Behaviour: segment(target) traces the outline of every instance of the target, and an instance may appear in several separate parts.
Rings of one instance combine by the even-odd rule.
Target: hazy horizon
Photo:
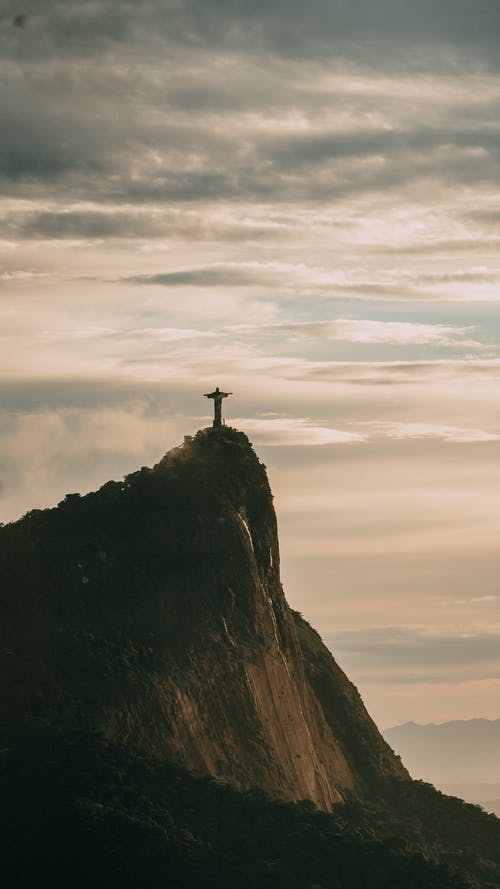
[[[500,816],[500,761],[498,755],[500,736],[500,720],[490,721],[482,719],[423,725],[409,723],[386,730],[384,736],[391,746],[401,757],[413,778],[430,782],[444,793],[462,798],[469,802],[480,804],[487,810]]]
[[[204,393],[217,385],[235,392],[224,404],[228,422],[247,432],[268,469],[278,517],[285,594],[323,636],[380,726],[500,716],[499,466],[500,296],[500,70],[497,46],[500,9],[492,0],[444,0],[439,4],[365,0],[294,3],[98,0],[28,0],[22,8],[7,2],[0,16],[2,95],[0,286],[2,329],[0,424],[0,521],[13,520],[29,509],[52,506],[69,491],[85,492],[159,458],[211,419]]]

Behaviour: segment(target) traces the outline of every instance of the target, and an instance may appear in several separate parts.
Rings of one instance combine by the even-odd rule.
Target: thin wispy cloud
[[[463,338],[470,332],[471,328],[454,327],[440,324],[424,324],[420,323],[339,318],[331,321],[297,322],[289,324],[275,324],[260,329],[262,333],[277,334],[281,333],[296,337],[319,338],[369,344],[392,343],[403,345],[425,345],[477,347],[481,345],[478,341]],[[236,330],[246,330],[242,327]]]
[[[489,432],[483,429],[467,428],[459,428],[421,423],[396,423],[384,422],[378,423],[376,421],[369,424],[374,430],[374,434],[379,434],[400,440],[409,439],[420,439],[433,438],[448,442],[463,443],[487,442],[500,440],[500,432]]]
[[[236,417],[230,421],[238,428],[245,429],[250,437],[254,439],[256,444],[267,446],[314,446],[353,443],[358,443],[364,441],[364,436],[356,432],[341,430],[319,425],[309,418],[291,417],[261,418],[257,417],[245,418]]]
[[[467,599],[444,600],[442,604],[446,607],[451,606],[456,606],[462,608],[469,605],[490,605],[498,601],[499,597],[495,595],[486,595],[484,596],[474,596]]]
[[[216,263],[207,266],[178,269],[153,274],[132,276],[120,281],[134,285],[151,285],[167,287],[216,287],[220,286],[274,288],[280,293],[316,291],[320,293],[350,296],[356,298],[403,301],[426,299],[443,300],[500,300],[500,270],[495,266],[474,267],[444,272],[417,273],[407,269],[378,271],[360,270],[346,270],[341,267],[316,267],[301,263],[288,263],[275,260],[265,262],[251,261],[237,263]]]

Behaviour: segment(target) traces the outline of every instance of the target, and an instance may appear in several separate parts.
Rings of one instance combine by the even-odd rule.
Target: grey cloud
[[[34,84],[31,94],[30,83],[20,83],[16,77],[11,80],[8,76],[3,80],[6,88],[0,108],[2,119],[2,139],[0,147],[0,178],[6,183],[26,182],[30,188],[35,182],[48,183],[52,188],[56,182],[76,172],[86,183],[95,172],[103,174],[105,169],[106,147],[102,131],[99,131],[99,115],[94,112],[91,121],[80,118],[77,108],[65,107],[61,100],[59,87],[52,95],[43,94]],[[78,90],[73,99],[77,101]]]
[[[254,271],[250,269],[227,266],[208,267],[197,268],[150,275],[134,276],[124,280],[137,285],[150,285],[173,286],[192,285],[200,287],[227,286],[233,285],[237,286],[253,284],[262,284],[264,277],[258,270]]]
[[[412,114],[401,96],[380,99],[392,128],[363,125],[372,109],[368,96],[331,93],[314,86],[322,70],[315,52],[308,60],[308,51],[326,35],[330,52],[337,52],[347,34],[361,47],[368,37],[377,43],[377,71],[383,73],[387,53],[380,53],[379,39],[396,46],[399,34],[417,41],[425,35],[429,45],[452,34],[460,46],[473,34],[486,40],[498,15],[492,2],[475,3],[444,0],[437,11],[434,3],[376,3],[358,0],[353,4],[318,0],[306,8],[299,3],[267,4],[188,2],[85,2],[56,0],[42,4],[27,3],[28,28],[3,30],[3,42],[12,53],[2,72],[4,82],[3,137],[0,152],[0,171],[6,192],[31,196],[46,185],[56,194],[108,202],[154,203],[234,200],[324,201],[389,189],[402,189],[416,181],[437,179],[445,183],[498,183],[498,128],[491,101],[472,111],[470,106],[441,113],[434,127],[428,123],[432,113],[420,98]],[[272,136],[253,119],[242,119],[243,108],[271,118],[278,107],[286,111],[302,109],[317,122],[320,107],[332,103],[334,108],[359,112],[360,126],[351,132],[285,130]],[[280,63],[263,48],[270,42],[282,47],[284,56]],[[288,56],[293,47],[303,63],[299,69]],[[233,45],[222,62],[215,50]],[[100,52],[99,63],[88,64],[85,57]],[[67,220],[58,219],[64,238]],[[361,61],[355,54],[349,61],[351,67]],[[47,218],[38,221],[50,227]]]
[[[374,294],[387,297],[401,291],[401,285],[380,284],[367,282],[362,284],[350,283],[319,285],[309,282],[305,279],[299,283],[294,277],[292,273],[278,268],[274,270],[264,267],[222,265],[187,269],[150,275],[134,276],[120,280],[137,285],[181,286],[188,285],[200,287],[229,286],[279,286],[280,290],[294,290],[311,291],[321,289],[340,294],[345,293]],[[271,333],[294,332],[293,326],[276,325],[263,328],[254,328],[256,332]],[[300,335],[300,324],[295,332]]]
[[[407,133],[372,130],[302,135],[292,131],[271,138],[257,126],[228,118],[226,127],[202,115],[188,124],[156,107],[145,82],[141,99],[133,93],[131,117],[126,83],[117,77],[101,88],[86,72],[65,86],[54,85],[53,103],[49,101],[47,81],[43,87],[12,77],[8,93],[16,108],[3,108],[4,136],[0,150],[0,173],[5,193],[30,197],[50,188],[51,195],[97,202],[145,204],[235,201],[314,201],[318,203],[372,192],[404,189],[418,181],[436,180],[442,184],[487,182],[499,184],[498,133],[453,129],[419,131],[418,123]],[[71,236],[72,217],[44,215],[27,222],[25,235],[29,237],[35,227],[59,229],[60,237]],[[106,220],[86,215],[75,221],[80,229],[106,228]],[[469,147],[482,146],[487,154],[470,154]],[[130,236],[125,225],[123,237]],[[447,146],[443,157],[440,149]]]
[[[337,280],[333,274],[331,281],[327,281],[327,271],[301,266],[297,268],[289,264],[256,263],[226,264],[221,263],[216,265],[189,268],[168,272],[128,277],[120,280],[134,284],[173,286],[188,285],[206,287],[223,285],[244,286],[279,286],[281,291],[291,290],[304,292],[323,291],[340,295],[351,295],[391,299],[403,298],[408,299],[421,297],[422,288],[441,284],[492,283],[500,279],[500,270],[493,269],[472,271],[462,270],[446,273],[403,274],[393,280],[368,280],[360,282],[340,276]],[[254,329],[269,334],[284,332],[300,335],[327,335],[327,325],[331,325],[330,321],[308,323],[276,324]]]
[[[355,671],[358,681],[371,682],[408,682],[471,679],[473,666],[483,675],[500,677],[500,629],[484,630],[463,632],[460,628],[387,626],[365,629],[339,632],[328,636],[328,642],[344,667]]]
[[[42,240],[65,239],[97,240],[118,239],[149,240],[153,239],[239,242],[252,243],[268,240],[276,241],[286,237],[288,232],[275,226],[255,223],[250,226],[237,219],[230,221],[213,221],[201,214],[178,213],[148,206],[131,210],[119,206],[113,207],[105,203],[95,210],[83,209],[65,209],[22,211],[11,211],[2,218],[2,236],[12,239],[38,239]]]
[[[411,129],[396,126],[391,129],[360,129],[345,133],[329,132],[301,135],[289,134],[277,137],[272,141],[263,144],[264,152],[284,169],[301,165],[321,164],[330,159],[382,156],[397,158],[402,154],[412,153],[421,166],[428,159],[430,167],[435,159],[427,155],[444,146],[449,148],[454,146],[461,149],[485,149],[495,158],[500,151],[500,128],[495,123],[471,128],[466,125],[462,127],[452,120],[447,128],[420,125]],[[463,165],[466,169],[468,164],[484,163],[484,157],[471,158],[466,155],[458,158],[449,158],[447,162]],[[420,156],[423,151],[425,157]]]
[[[33,181],[42,183],[57,179],[60,193],[103,201],[123,201],[133,203],[154,203],[169,201],[187,204],[191,202],[252,201],[267,202],[271,200],[285,202],[312,201],[323,203],[337,199],[405,189],[419,182],[439,182],[439,188],[459,181],[463,184],[476,185],[478,181],[498,187],[499,169],[497,159],[460,155],[444,158],[432,150],[418,155],[399,146],[378,158],[376,164],[362,163],[365,147],[353,137],[350,142],[352,154],[330,166],[332,154],[309,163],[307,150],[290,153],[288,158],[268,156],[256,144],[253,158],[247,162],[235,158],[228,162],[221,158],[231,150],[225,141],[209,150],[204,144],[205,132],[200,129],[195,140],[200,149],[196,169],[185,168],[177,158],[157,169],[147,163],[147,148],[139,145],[118,146],[119,133],[116,137],[117,156],[113,159],[113,141],[108,145],[94,146],[87,156],[82,144],[73,152],[63,148],[52,156],[42,144],[16,156],[6,146],[0,168],[6,180],[23,181],[31,188]],[[133,173],[133,168],[142,157],[142,172]],[[354,167],[351,161],[360,161]]]
[[[385,52],[387,64],[414,65],[433,54],[442,59],[441,64],[452,64],[457,52],[492,64],[496,64],[496,43],[500,14],[495,0],[427,0],[416,3],[409,0],[350,0],[312,0],[306,5],[296,0],[284,0],[270,4],[262,0],[220,0],[216,3],[207,3],[203,0],[144,0],[139,4],[115,0],[90,4],[76,0],[52,0],[41,5],[33,0],[26,0],[23,7],[28,17],[28,26],[19,34],[4,34],[4,48],[12,54],[21,50],[36,56],[56,50],[66,54],[97,54],[112,50],[131,40],[154,43],[156,37],[173,45],[198,48],[208,46],[220,49],[260,54],[271,51],[284,57],[301,58],[329,57],[338,53],[348,58],[356,57],[368,61]]]
[[[389,254],[409,256],[438,256],[442,255],[471,253],[476,256],[493,256],[497,259],[500,248],[500,237],[482,237],[458,238],[450,239],[445,236],[441,239],[437,238],[410,241],[399,244],[383,243],[385,244],[364,242],[361,246],[363,250],[372,255],[381,254]]]
[[[500,276],[500,268],[495,269],[483,270],[459,270],[455,272],[443,273],[423,273],[413,276],[417,284],[465,283],[491,283],[497,281]]]
[[[306,148],[307,142],[302,136],[296,146],[292,135],[282,139],[287,143],[286,149],[275,148],[268,151],[255,135],[250,160],[234,158],[223,161],[224,153],[231,154],[231,149],[222,142],[211,151],[201,150],[198,159],[198,170],[185,169],[176,162],[133,179],[125,172],[115,185],[112,194],[134,202],[169,200],[185,203],[195,201],[267,201],[294,202],[315,201],[318,205],[333,200],[391,191],[400,191],[396,199],[400,202],[404,190],[418,183],[439,183],[439,189],[459,182],[463,185],[484,185],[498,186],[500,177],[498,159],[494,156],[476,156],[460,150],[455,153],[441,155],[438,144],[418,152],[396,140],[387,142],[387,150],[380,156],[370,148],[379,141],[383,144],[386,137],[373,137],[373,142],[353,133],[335,155],[335,137],[318,147]],[[196,143],[202,146],[204,137],[201,129]],[[249,140],[247,136],[234,133],[233,137]],[[364,164],[363,158],[375,160]]]
[[[6,28],[5,24],[11,24],[13,14],[18,11],[18,5],[11,4],[11,10],[6,10],[0,20],[2,24],[2,47],[5,54],[23,58],[41,58],[56,51],[60,54],[76,57],[81,54],[99,55],[114,44],[124,42],[129,35],[133,18],[134,6],[126,1],[107,0],[107,2],[87,3],[80,0],[45,0],[43,5],[33,0],[24,0],[23,8],[26,19],[25,27],[21,30]]]
[[[330,380],[361,386],[418,384],[425,380],[436,379],[449,376],[464,377],[472,377],[492,379],[500,375],[500,362],[493,360],[439,360],[426,361],[418,360],[413,361],[373,362],[368,363],[347,361],[341,362],[302,362],[301,373],[304,378],[326,381]]]
[[[105,213],[97,211],[80,211],[42,211],[15,217],[5,226],[9,236],[43,239],[64,239],[79,238],[83,239],[122,238],[152,238],[167,234],[169,228],[150,216],[120,212],[114,213]]]
[[[498,229],[500,225],[500,207],[487,207],[485,208],[472,209],[463,214],[463,218],[468,221],[477,222],[481,224],[485,224],[494,228],[494,229]]]

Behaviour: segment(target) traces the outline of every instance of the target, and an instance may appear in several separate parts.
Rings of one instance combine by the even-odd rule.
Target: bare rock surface
[[[288,607],[280,582],[277,524],[267,475],[244,433],[225,428],[204,431],[168,453],[154,469],[144,469],[87,496],[69,495],[55,509],[36,511],[0,530],[0,566],[4,619],[2,635],[4,733],[29,722],[95,730],[111,739],[180,764],[197,774],[214,776],[240,789],[260,788],[279,800],[310,800],[325,811],[344,799],[374,796],[385,779],[408,778],[406,770],[376,729],[358,694],[312,628]]]

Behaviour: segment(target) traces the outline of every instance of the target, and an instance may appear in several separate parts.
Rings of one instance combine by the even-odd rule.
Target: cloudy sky
[[[217,384],[236,393],[226,403],[228,422],[247,432],[268,467],[278,512],[285,590],[291,603],[317,627],[354,680],[381,728],[401,721],[500,716],[499,461],[500,303],[500,8],[497,0],[251,0],[15,0],[4,0],[0,8],[1,73],[0,384],[0,520],[9,521],[31,508],[53,505],[68,491],[87,491],[161,457],[165,450],[209,422],[210,405],[200,395]]]

